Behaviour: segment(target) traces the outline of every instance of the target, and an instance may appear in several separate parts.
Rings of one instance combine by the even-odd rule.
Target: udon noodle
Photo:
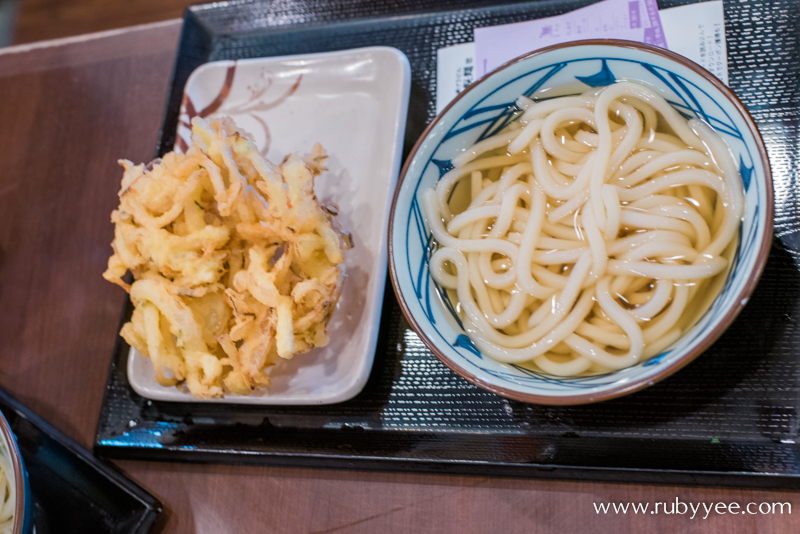
[[[435,281],[458,300],[457,308],[467,335],[482,353],[502,362],[532,365],[549,374],[564,376],[601,373],[625,368],[656,355],[675,342],[702,313],[721,284],[742,216],[744,203],[740,174],[727,146],[710,127],[696,118],[688,121],[650,88],[632,82],[618,82],[596,92],[535,102],[523,96],[516,102],[523,114],[507,129],[478,143],[454,159],[452,168],[424,197],[424,214],[437,246],[430,259],[430,271]]]
[[[16,503],[16,494],[15,483],[13,477],[14,472],[8,452],[3,443],[0,447],[0,534],[11,534],[14,524],[14,515]]]

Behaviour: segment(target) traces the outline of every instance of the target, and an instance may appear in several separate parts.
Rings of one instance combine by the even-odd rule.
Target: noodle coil
[[[424,217],[437,245],[429,261],[432,278],[455,299],[466,332],[481,353],[499,361],[530,366],[558,376],[602,373],[622,369],[651,358],[676,341],[698,318],[713,297],[727,268],[745,205],[741,178],[727,146],[713,129],[698,119],[685,120],[666,100],[645,85],[619,81],[596,92],[535,102],[521,96],[516,105],[523,111],[518,121],[498,134],[480,142],[453,159],[454,168],[423,195]]]

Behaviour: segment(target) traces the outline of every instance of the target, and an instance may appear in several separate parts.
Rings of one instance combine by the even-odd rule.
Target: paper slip
[[[436,103],[436,114],[440,113],[453,99],[471,83],[477,79],[474,70],[475,44],[470,42],[437,50],[437,80]]]
[[[677,7],[659,11],[658,15],[660,32],[653,32],[654,37],[660,34],[669,49],[687,57],[706,68],[721,79],[724,83],[728,83],[726,47],[722,1],[717,0],[708,2]],[[475,43],[465,43],[438,50],[437,63],[437,113],[441,112],[448,103],[469,84],[478,79]],[[550,44],[589,37],[572,36],[558,41],[541,41],[516,55],[523,54]],[[563,21],[578,12],[588,8],[555,17],[533,21],[543,27],[549,21],[559,19]],[[635,20],[631,13],[644,13],[641,7],[644,2],[640,2],[638,11],[630,6],[633,2],[627,3],[628,20]],[[610,35],[606,34],[592,37],[610,37],[625,38],[616,30]],[[587,7],[602,5],[610,8],[607,0]],[[642,24],[649,24],[651,19],[648,13],[647,21],[640,19]],[[504,28],[529,23],[500,26]],[[621,2],[614,0],[618,10]],[[482,28],[475,31],[486,30],[490,28]]]
[[[604,0],[595,4],[554,17],[492,27],[476,28],[474,33],[477,73],[478,77],[525,53],[551,45],[579,39],[614,38],[630,40],[667,47],[655,0]]]
[[[722,0],[717,0],[661,10],[659,13],[669,49],[690,59],[707,69],[727,85],[728,81],[727,49],[726,42],[723,4]]]

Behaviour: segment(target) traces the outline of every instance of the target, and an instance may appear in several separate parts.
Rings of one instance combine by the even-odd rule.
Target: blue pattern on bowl
[[[405,261],[397,264],[395,283],[401,288],[410,281],[414,291],[403,293],[411,313],[420,308],[426,321],[416,320],[429,339],[457,365],[489,384],[526,394],[545,395],[573,395],[579,390],[598,392],[657,373],[659,368],[673,363],[684,355],[721,321],[727,310],[736,304],[735,300],[754,267],[767,222],[763,207],[766,202],[765,176],[755,139],[733,105],[710,83],[694,72],[665,58],[637,50],[620,50],[607,46],[592,46],[592,57],[569,57],[570,49],[556,50],[518,62],[491,75],[490,82],[483,82],[446,111],[416,154],[406,173],[394,215],[394,249],[396,255],[405,255]],[[687,117],[698,117],[713,126],[727,142],[739,164],[746,193],[745,220],[739,231],[739,239],[730,270],[720,295],[701,319],[672,347],[658,356],[621,371],[586,377],[555,377],[517,365],[503,364],[482,356],[465,334],[455,308],[446,293],[433,282],[428,270],[428,261],[435,245],[425,225],[421,207],[421,192],[430,187],[452,166],[451,159],[467,147],[500,131],[520,114],[515,102],[518,95],[552,97],[574,94],[610,83],[616,80],[637,80],[657,89],[677,111]],[[556,96],[542,90],[554,87],[564,88]],[[559,60],[542,64],[546,55],[556,56]],[[483,84],[494,87],[480,91]],[[404,197],[407,209],[401,208]]]

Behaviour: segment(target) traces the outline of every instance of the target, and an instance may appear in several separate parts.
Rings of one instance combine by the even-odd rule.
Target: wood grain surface
[[[125,32],[0,51],[0,279],[0,385],[85,446],[91,447],[124,297],[122,290],[102,280],[113,232],[109,219],[122,175],[117,158],[147,161],[153,156],[180,29],[179,20],[154,26],[133,28]],[[162,500],[167,510],[161,532],[217,534],[252,532],[300,533],[457,532],[543,533],[548,532],[614,533],[663,532],[797,532],[800,495],[794,492],[637,485],[344,471],[134,462],[117,462],[122,470]],[[611,502],[673,503],[676,498],[685,503],[791,502],[792,514],[762,515],[699,513],[693,520],[688,514],[597,514],[593,504]]]
[[[16,0],[19,2],[14,40],[17,44],[101,31],[148,23],[181,17],[186,6],[199,2],[190,0]]]

